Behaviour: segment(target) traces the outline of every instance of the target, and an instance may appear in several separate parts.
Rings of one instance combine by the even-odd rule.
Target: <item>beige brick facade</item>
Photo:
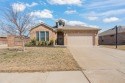
[[[83,33],[90,34],[93,38],[93,45],[98,45],[98,37],[97,33],[98,35],[98,30],[59,30],[59,31],[63,32],[64,34],[64,45],[67,46],[68,39],[67,41],[68,35],[70,33]],[[49,40],[53,39],[54,41],[55,46],[57,44],[56,40],[57,42],[57,34],[58,30],[57,30],[55,31],[54,31],[50,28],[46,27],[48,26],[41,25],[36,27],[32,29],[31,28],[30,35],[30,39],[36,39],[36,32],[44,31],[48,31],[49,33]]]
[[[39,26],[30,31],[30,39],[36,39],[36,32],[47,31],[49,32],[49,40],[54,40],[54,43],[57,37],[56,34],[56,32],[55,32],[51,29],[43,25],[40,26]]]
[[[56,35],[55,37],[55,32],[51,30],[52,29],[45,27],[47,26],[41,25],[43,26],[37,26],[39,27],[35,28],[34,29],[30,31],[30,39],[36,39],[36,32],[44,31],[48,31],[49,33],[49,39],[52,40],[50,39],[55,39]]]

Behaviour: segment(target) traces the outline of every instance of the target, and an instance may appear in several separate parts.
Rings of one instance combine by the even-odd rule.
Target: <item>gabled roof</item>
[[[99,34],[99,36],[112,35],[116,34],[116,29],[114,28],[112,29],[110,29],[103,32]],[[118,33],[122,33],[125,32],[125,26],[118,26]]]
[[[54,31],[59,30],[97,30],[98,31],[102,29],[90,27],[84,26],[74,26],[66,25],[62,26],[62,28],[59,27],[59,28],[56,26],[52,27],[47,25],[48,24],[42,23],[41,23],[37,24],[37,25],[32,27],[30,30],[30,31],[37,27],[41,25],[43,25],[50,29]],[[64,21],[62,20],[57,20],[60,21]]]
[[[52,30],[54,30],[53,27],[50,26],[44,23],[40,23],[36,25],[32,27],[31,27],[30,31],[34,29],[35,28],[36,28],[41,25],[43,25]]]

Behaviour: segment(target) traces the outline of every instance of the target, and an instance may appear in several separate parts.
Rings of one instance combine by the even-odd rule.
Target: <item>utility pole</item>
[[[117,25],[115,26],[116,30],[116,48],[117,50],[118,41],[117,43],[118,35],[118,29]]]

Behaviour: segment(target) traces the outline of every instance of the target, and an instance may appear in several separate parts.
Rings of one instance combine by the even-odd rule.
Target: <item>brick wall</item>
[[[7,44],[7,37],[0,37],[0,44]]]
[[[21,46],[23,45],[22,41],[19,37],[11,35],[10,34],[7,38],[8,42],[8,47]],[[25,38],[24,41],[24,43],[26,43],[30,41],[29,38]]]

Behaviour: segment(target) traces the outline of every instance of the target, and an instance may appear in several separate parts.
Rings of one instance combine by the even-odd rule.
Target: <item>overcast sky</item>
[[[29,13],[31,13],[31,15],[35,17],[34,20],[35,23],[43,22],[51,26],[54,26],[57,19],[63,19],[65,20],[67,24],[72,25],[88,26],[93,27],[98,27],[102,29],[102,31],[106,30],[110,28],[112,28],[116,25],[125,25],[125,1],[123,0],[0,0],[0,8],[7,7],[5,6],[10,5],[14,8],[13,9],[19,12],[24,12],[22,11],[28,10]],[[1,15],[1,11],[0,13]]]

